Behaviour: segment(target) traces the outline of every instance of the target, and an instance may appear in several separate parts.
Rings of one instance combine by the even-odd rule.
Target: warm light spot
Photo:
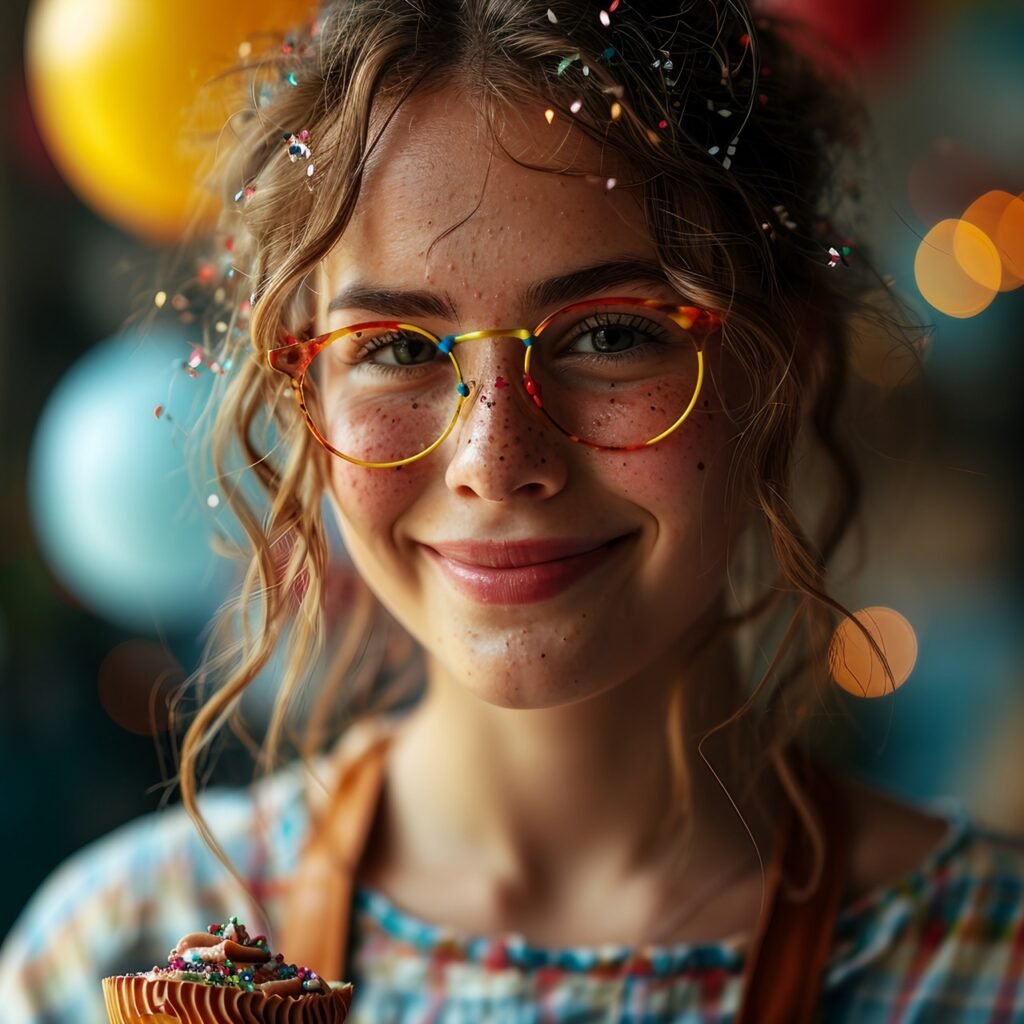
[[[1024,282],[1024,192],[1007,205],[999,221],[993,239],[1003,263],[1004,279],[1009,278],[1011,290]]]
[[[880,388],[893,389],[909,384],[921,374],[926,353],[925,338],[905,336],[887,322],[887,317],[864,312],[851,315],[847,320],[850,366],[861,378]],[[894,308],[893,297],[888,289],[880,289],[865,296],[864,301],[871,310],[897,318],[902,312]]]
[[[852,619],[844,619],[835,630],[829,649],[829,668],[834,681],[843,689],[855,696],[865,698],[876,698],[892,692],[894,688],[903,684],[910,675],[917,658],[917,638],[912,626],[901,614],[890,608],[874,606],[855,612],[854,617],[875,639],[887,659],[894,678],[890,680],[881,661]]]
[[[962,221],[977,227],[993,242],[1000,257],[1002,266],[1002,274],[999,291],[1009,291],[1021,286],[1024,273],[1024,202],[1011,193],[994,189],[986,193],[973,202],[963,214]],[[957,230],[957,250],[959,254],[961,228]],[[973,277],[970,265],[963,268]]]
[[[185,673],[175,656],[160,643],[141,639],[126,641],[115,646],[102,661],[98,674],[98,695],[104,710],[121,728],[139,735],[155,735],[167,730],[169,722],[168,699],[184,680]]]
[[[555,116],[554,110],[550,108],[545,110],[545,117],[548,123],[551,124]]]
[[[1002,279],[1002,264],[994,243],[975,225],[955,219],[946,219],[936,224],[920,243],[915,260],[915,278],[922,296],[937,310],[953,317],[967,318],[982,312],[994,299]]]

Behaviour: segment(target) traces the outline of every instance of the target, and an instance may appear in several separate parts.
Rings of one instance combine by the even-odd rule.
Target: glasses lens
[[[561,314],[545,326],[533,346],[530,371],[539,388],[545,412],[562,430],[592,444],[610,447],[631,447],[653,439],[675,424],[691,404],[699,382],[698,349],[691,332],[662,311],[640,306],[624,304],[576,308]]]
[[[307,410],[316,428],[332,447],[348,457],[368,463],[398,462],[423,452],[443,435],[458,407],[457,376],[453,364],[428,336],[406,328],[387,326],[348,332],[338,336],[319,353],[307,369],[303,389]]]

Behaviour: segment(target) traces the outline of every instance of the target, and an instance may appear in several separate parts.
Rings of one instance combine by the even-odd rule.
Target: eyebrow
[[[519,298],[523,308],[538,311],[580,300],[615,286],[638,283],[650,283],[672,287],[666,273],[656,261],[641,256],[625,255],[587,265],[573,271],[534,282],[521,291]],[[401,290],[356,281],[342,290],[330,301],[328,312],[349,308],[365,310],[389,317],[434,317],[456,321],[460,320],[457,307],[449,294],[420,290]]]

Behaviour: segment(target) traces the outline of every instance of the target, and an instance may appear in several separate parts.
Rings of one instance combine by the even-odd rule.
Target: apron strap
[[[329,802],[314,824],[285,897],[283,923],[277,948],[286,950],[290,961],[309,967],[329,981],[344,981],[343,973],[347,962],[349,917],[356,880],[379,802],[391,737],[385,733],[375,738],[354,758],[344,763]]]
[[[814,1020],[824,970],[828,960],[846,882],[847,856],[846,816],[840,789],[819,767],[803,779],[823,824],[826,869],[814,892],[806,899],[796,901],[786,887],[786,879],[805,880],[811,864],[811,852],[795,813],[791,808],[781,822],[768,871],[765,907],[746,957],[742,1001],[733,1024],[810,1024]],[[307,841],[286,897],[282,931],[276,944],[295,962],[309,967],[328,980],[345,981],[352,899],[360,865],[380,798],[391,737],[386,731],[343,767],[330,801]]]
[[[815,1020],[823,978],[833,944],[835,927],[846,887],[848,864],[848,822],[844,796],[838,784],[823,766],[801,772],[803,786],[822,825],[825,867],[816,887],[809,896],[799,899],[786,887],[787,880],[801,885],[813,867],[813,852],[795,809],[791,805],[780,826],[768,877],[765,910],[757,926],[746,960],[741,1005],[733,1024],[808,1024]]]

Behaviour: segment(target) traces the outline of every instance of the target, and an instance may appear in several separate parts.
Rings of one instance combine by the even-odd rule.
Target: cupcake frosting
[[[283,954],[273,954],[264,935],[251,936],[236,917],[225,924],[210,925],[206,932],[193,932],[181,937],[169,954],[166,966],[155,966],[149,971],[104,978],[102,984],[110,1024],[171,1023],[176,1024],[340,1024],[346,1019],[353,995],[352,984],[328,984],[308,968],[285,962]]]
[[[283,954],[273,954],[264,935],[250,936],[245,926],[235,916],[225,924],[210,924],[206,932],[189,933],[181,938],[171,950],[165,967],[157,966],[143,973],[146,978],[195,982],[220,987],[232,987],[242,991],[287,996],[322,992],[327,989],[315,972],[307,968],[285,962]]]

